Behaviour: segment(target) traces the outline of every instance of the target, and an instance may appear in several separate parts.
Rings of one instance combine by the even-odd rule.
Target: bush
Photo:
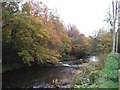
[[[83,70],[82,70],[83,72],[77,76],[75,78],[73,83],[73,87],[76,88],[98,88],[96,87],[101,88],[118,88],[118,63],[119,59],[118,55],[113,54],[109,54],[104,62],[104,64],[102,70],[99,68],[98,67],[100,66],[98,62],[99,62],[101,61],[95,62],[91,62],[83,64],[84,66]],[[103,64],[103,59],[102,62]]]
[[[72,87],[77,88],[93,88],[98,87],[96,82],[101,75],[101,70],[97,69],[97,68],[98,63],[96,62],[92,62],[92,61],[88,63],[84,63],[83,66],[83,68],[82,73],[81,73],[75,77],[73,83]]]

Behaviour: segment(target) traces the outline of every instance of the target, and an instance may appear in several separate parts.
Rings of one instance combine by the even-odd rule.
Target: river
[[[5,88],[53,88],[57,87],[64,88],[69,88],[71,87],[71,83],[74,76],[76,72],[81,66],[80,62],[79,62],[76,64],[67,63],[70,61],[67,62],[61,62],[57,65],[53,66],[36,66],[28,68],[20,69],[21,70],[16,70],[4,73],[3,72],[2,79],[2,87]],[[94,61],[95,57],[90,57],[89,59]],[[55,86],[58,84],[60,86]]]

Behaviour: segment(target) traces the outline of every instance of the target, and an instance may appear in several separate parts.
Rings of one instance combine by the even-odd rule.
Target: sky
[[[80,32],[81,33],[85,34],[86,36],[91,35],[93,35],[94,31],[96,31],[100,29],[101,28],[106,25],[104,21],[103,21],[106,17],[107,11],[109,10],[111,3],[112,0],[38,0],[40,1],[44,3],[44,4],[48,6],[48,8],[53,9],[53,8],[57,9],[58,13],[58,16],[59,14],[61,21],[62,19],[65,24],[72,24],[76,25]]]

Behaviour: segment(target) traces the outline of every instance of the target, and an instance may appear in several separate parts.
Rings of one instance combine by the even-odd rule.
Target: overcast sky
[[[60,17],[64,22],[65,24],[70,23],[75,24],[81,33],[85,34],[86,35],[92,35],[92,32],[96,31],[94,30],[99,30],[101,28],[105,25],[103,21],[105,18],[105,16],[107,12],[110,7],[111,3],[112,0],[38,0],[41,1],[49,7],[47,8],[53,8],[51,9],[55,8],[59,10],[58,11]]]

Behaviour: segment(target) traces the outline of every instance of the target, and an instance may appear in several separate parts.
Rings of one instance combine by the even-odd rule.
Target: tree
[[[3,11],[4,9],[3,16],[4,14],[3,23],[3,37],[4,53],[3,58],[8,60],[8,57],[11,59],[12,58],[6,55],[11,52],[9,52],[8,48],[9,48],[13,49],[11,50],[12,52],[14,48],[14,53],[9,54],[11,55],[9,56],[13,56],[13,54],[16,53],[16,57],[23,60],[24,62],[30,65],[32,63],[45,63],[50,62],[55,63],[59,61],[61,57],[63,50],[66,50],[68,53],[70,50],[70,46],[71,40],[68,36],[66,30],[66,29],[63,24],[62,21],[59,20],[59,17],[53,15],[53,17],[50,17],[48,13],[48,8],[43,3],[39,2],[34,2],[28,1],[30,2],[26,2],[21,6],[21,10],[19,10],[18,9],[18,5],[16,3],[16,9],[15,8],[14,3],[12,3],[9,5],[10,3],[7,3],[7,2],[3,4]],[[13,59],[16,61],[19,59]],[[14,11],[16,10],[18,10],[18,11]],[[11,13],[13,11],[15,12]]]
[[[112,46],[111,48],[112,44],[112,36],[111,32],[110,32],[100,29],[97,36],[97,51],[100,55],[100,53],[103,54],[107,54],[111,52]]]
[[[19,62],[20,58],[18,56],[17,52],[13,46],[12,39],[13,24],[15,23],[14,21],[15,17],[19,12],[19,6],[18,4],[20,3],[14,2],[3,2],[2,5],[2,53],[3,63],[18,62]],[[16,60],[18,61],[15,61]]]
[[[116,31],[116,26],[117,14],[117,2],[118,4],[117,0],[116,1],[116,5],[114,5],[114,1],[112,2],[113,10],[113,45],[112,52],[115,53],[115,48],[116,42],[115,44],[116,40],[116,33],[115,29]]]
[[[14,11],[14,9],[11,9],[8,11],[3,12],[4,16],[3,21],[4,21],[3,25],[3,44],[5,45],[4,43],[9,42],[14,49],[16,50],[16,54],[20,56],[19,57],[23,59],[24,63],[30,64],[30,63],[34,62],[39,63],[54,62],[58,62],[59,60],[60,55],[58,51],[48,48],[48,41],[49,37],[50,37],[48,33],[44,27],[45,23],[38,20],[38,18],[30,13],[30,7],[31,9],[30,3],[24,3],[22,6],[22,10],[18,12],[11,14],[12,10]],[[3,5],[4,9],[11,8],[12,5],[6,3]],[[7,50],[9,48],[4,47],[3,46],[4,50]],[[4,52],[8,52],[9,51],[4,51]],[[5,18],[10,17],[7,19]]]
[[[112,0],[112,15],[109,9],[108,16],[105,21],[106,21],[110,24],[111,28],[112,29],[110,29],[113,35],[111,36],[113,36],[112,39],[113,39],[112,42],[113,42],[112,47],[112,53],[116,53],[115,52],[117,53],[118,45],[118,31],[116,27],[116,22],[119,10],[118,11],[119,7],[118,5],[119,5],[117,0],[114,2],[114,0]]]
[[[113,34],[112,40],[113,38],[112,42],[113,40],[112,47],[112,53],[113,53],[117,52],[118,44],[118,30],[116,33],[117,28],[116,30],[116,23],[118,11],[118,1],[116,0],[114,3],[114,0],[112,2],[112,15],[109,10],[108,15],[108,19],[107,17],[106,21],[109,22],[112,28],[111,30]]]
[[[90,54],[91,54],[91,50],[92,46],[91,48],[92,42],[92,37],[85,37],[85,35],[79,32],[79,31],[75,25],[68,24],[67,27],[68,36],[72,38],[72,40],[71,44],[72,42],[71,46],[72,48],[70,54],[76,58],[82,58]]]

